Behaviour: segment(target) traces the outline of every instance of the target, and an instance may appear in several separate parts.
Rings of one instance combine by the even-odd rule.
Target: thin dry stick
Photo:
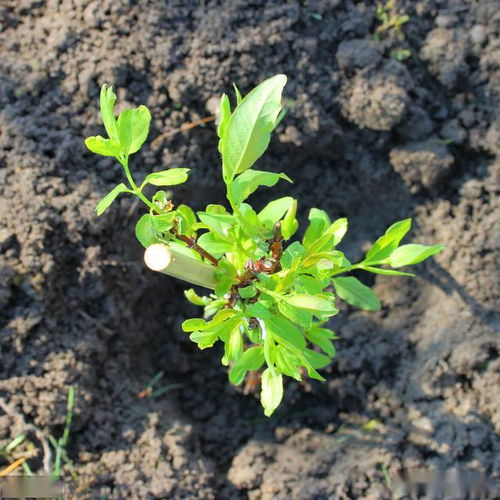
[[[184,235],[175,234],[175,237],[179,239],[185,243],[190,248],[191,248],[211,262],[214,266],[218,266],[218,260],[208,252],[198,245],[194,239]]]
[[[0,399],[0,408],[7,414],[15,418],[19,419],[22,423],[26,430],[32,431],[40,442],[42,446],[43,452],[43,468],[46,473],[50,474],[51,470],[50,465],[52,455],[47,439],[41,430],[32,424],[27,424],[23,416],[14,409],[1,398]]]
[[[21,465],[26,461],[26,457],[20,457],[20,458],[16,460],[8,466],[4,468],[4,469],[0,471],[0,477],[3,477],[7,475]]]
[[[186,131],[195,127],[215,120],[215,116],[210,116],[201,119],[186,123],[182,124],[179,128],[167,131],[154,139],[151,143],[151,147],[154,148],[164,139],[171,136],[175,135],[178,133]]]

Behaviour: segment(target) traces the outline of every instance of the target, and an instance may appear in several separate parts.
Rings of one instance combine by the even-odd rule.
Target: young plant
[[[273,187],[281,180],[292,182],[286,174],[257,170],[252,167],[268,147],[272,132],[283,117],[281,101],[286,79],[285,75],[277,75],[264,81],[243,98],[235,86],[236,104],[233,110],[228,96],[223,94],[220,101],[220,117],[217,130],[222,161],[222,179],[226,186],[228,207],[212,203],[196,214],[187,204],[175,207],[165,191],[159,190],[149,199],[144,193],[145,185],[170,186],[186,182],[189,169],[175,168],[149,174],[139,186],[129,171],[129,156],[139,150],[148,135],[150,113],[144,106],[123,111],[116,120],[113,111],[116,95],[104,84],[101,93],[101,112],[108,137],[89,137],[85,143],[92,152],[117,158],[123,168],[129,185],[117,185],[96,207],[99,216],[121,192],[137,195],[149,209],[136,224],[136,236],[146,249],[145,260],[150,267],[212,290],[207,296],[200,296],[192,288],[184,292],[188,300],[204,309],[203,318],[188,319],[181,325],[200,349],[210,348],[220,340],[224,346],[222,364],[229,367],[229,381],[237,385],[253,379],[260,373],[261,399],[265,415],[270,416],[279,405],[283,395],[283,376],[301,381],[305,376],[319,380],[325,380],[318,370],[327,367],[335,355],[334,334],[326,325],[329,319],[337,313],[336,302],[337,297],[356,307],[372,311],[380,310],[380,301],[372,290],[348,272],[359,269],[379,274],[414,276],[398,269],[422,261],[442,250],[442,245],[399,244],[411,227],[411,219],[396,222],[374,243],[361,262],[352,264],[337,247],[346,233],[348,224],[344,217],[333,221],[325,211],[315,208],[309,211],[309,222],[301,238],[292,240],[298,229],[296,199],[285,197],[271,201],[257,212],[247,200],[261,186]]]
[[[400,14],[395,0],[388,0],[383,3],[379,1],[376,4],[375,16],[378,22],[380,23],[376,28],[373,38],[375,41],[379,41],[386,37],[389,33],[393,33],[396,39],[401,42],[405,42],[405,36],[403,30],[404,25],[411,19],[407,14]],[[390,54],[392,57],[399,61],[403,61],[411,56],[411,50],[397,45],[391,49]]]

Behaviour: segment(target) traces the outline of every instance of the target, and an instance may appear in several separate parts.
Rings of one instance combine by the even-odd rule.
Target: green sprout
[[[373,38],[375,41],[379,41],[390,33],[394,33],[395,37],[401,42],[405,42],[405,36],[403,31],[403,27],[410,19],[409,15],[398,13],[395,0],[388,0],[384,3],[378,1],[376,4],[375,16],[380,24],[376,28]],[[403,61],[411,56],[411,52],[409,49],[399,46],[397,46],[390,51],[390,56],[399,61]]]
[[[337,314],[336,298],[362,309],[376,311],[382,306],[375,293],[349,272],[363,270],[378,274],[414,276],[399,269],[422,261],[443,250],[443,245],[399,244],[411,228],[411,219],[395,222],[370,248],[361,262],[351,263],[338,248],[349,226],[346,218],[332,221],[325,211],[315,208],[309,211],[309,222],[301,239],[291,239],[298,231],[297,200],[287,196],[271,201],[257,212],[247,200],[260,186],[273,187],[281,180],[292,182],[286,174],[252,169],[267,148],[273,131],[283,117],[282,94],[287,80],[285,75],[277,75],[264,81],[243,98],[236,86],[236,105],[232,108],[228,95],[223,94],[220,101],[220,116],[217,129],[219,151],[222,157],[222,179],[226,186],[228,207],[212,203],[196,214],[188,205],[175,206],[163,190],[156,191],[150,199],[143,192],[147,184],[160,187],[177,185],[187,181],[188,169],[174,168],[149,174],[139,186],[129,171],[129,156],[138,151],[147,138],[151,116],[145,106],[123,111],[116,120],[113,109],[116,95],[104,84],[101,94],[101,114],[109,138],[91,137],[86,140],[87,148],[98,154],[115,157],[123,167],[128,183],[116,186],[96,207],[100,216],[120,193],[136,194],[149,209],[136,224],[136,236],[145,249],[145,261],[150,268],[210,289],[208,296],[200,296],[191,288],[184,293],[189,301],[204,308],[204,317],[185,320],[181,327],[202,350],[220,341],[224,344],[223,366],[229,366],[229,381],[237,386],[260,372],[262,406],[266,416],[270,416],[281,402],[283,395],[283,377],[290,377],[299,381],[305,376],[322,381],[326,380],[318,371],[329,365],[336,352],[333,341],[338,337],[327,327],[328,320]]]
[[[376,28],[376,33],[380,35],[385,33],[392,29],[399,38],[404,39],[402,28],[410,19],[407,14],[398,14],[395,0],[387,0],[385,3],[377,2],[375,15],[381,24]]]

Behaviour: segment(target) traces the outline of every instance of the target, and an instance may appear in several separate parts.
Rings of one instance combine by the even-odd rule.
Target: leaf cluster
[[[420,262],[440,251],[444,247],[400,243],[411,227],[411,219],[396,222],[373,244],[361,262],[353,264],[338,247],[347,232],[349,222],[344,218],[332,220],[325,211],[315,208],[310,210],[307,225],[301,238],[294,238],[298,230],[298,201],[289,196],[271,201],[257,212],[247,200],[260,187],[272,187],[281,180],[292,182],[286,174],[255,169],[254,165],[268,147],[272,132],[283,118],[282,93],[286,83],[285,75],[277,75],[264,81],[244,97],[235,86],[236,102],[233,109],[228,95],[223,94],[220,101],[220,119],[217,130],[222,161],[222,178],[226,186],[228,206],[213,204],[196,213],[187,205],[174,206],[165,191],[157,191],[149,201],[142,192],[145,185],[170,186],[186,181],[189,169],[176,168],[150,174],[138,188],[128,171],[128,155],[136,152],[147,136],[150,116],[143,106],[122,112],[116,121],[113,114],[114,94],[105,85],[101,94],[101,112],[109,139],[94,137],[86,140],[88,148],[100,154],[112,153],[124,167],[130,186],[119,185],[101,201],[98,207],[99,215],[121,191],[138,195],[150,210],[136,224],[136,237],[146,247],[159,242],[174,246],[197,260],[215,264],[216,286],[209,296],[200,296],[192,289],[185,292],[188,301],[205,308],[203,317],[186,320],[182,326],[200,349],[206,349],[221,341],[224,348],[222,364],[229,367],[229,381],[234,384],[243,384],[250,373],[261,372],[261,401],[266,415],[270,416],[279,405],[283,395],[283,378],[290,377],[299,381],[306,377],[324,381],[319,371],[329,365],[336,352],[334,341],[337,337],[327,326],[329,319],[337,313],[336,300],[340,299],[356,307],[371,311],[380,310],[381,304],[375,293],[355,277],[347,275],[354,270],[359,269],[378,274],[413,276],[400,268]]]

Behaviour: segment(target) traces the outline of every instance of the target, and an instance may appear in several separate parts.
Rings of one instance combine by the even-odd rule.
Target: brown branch
[[[210,261],[214,266],[218,267],[218,261],[215,257],[198,245],[194,239],[187,236],[174,233],[171,233],[177,238],[185,243],[188,247],[193,249],[203,257]]]

